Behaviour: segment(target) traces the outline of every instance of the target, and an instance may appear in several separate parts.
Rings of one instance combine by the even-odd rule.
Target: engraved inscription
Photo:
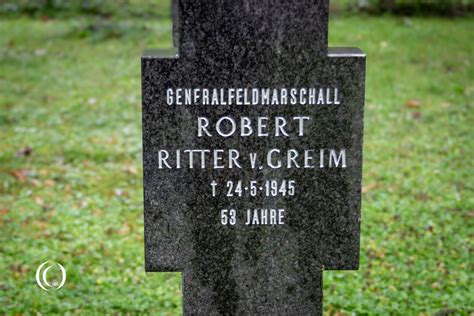
[[[289,116],[278,115],[273,117],[263,115],[254,117],[225,115],[215,117],[195,116],[195,134],[197,138],[220,138],[225,139],[234,137],[247,138],[272,138],[291,139],[307,137],[312,126],[312,116],[304,114],[305,106],[344,106],[341,91],[337,87],[329,88],[282,88],[278,89],[268,88],[167,88],[166,93],[166,101],[168,105],[181,106],[219,106],[223,105],[242,106],[267,106],[278,105],[301,106],[301,114]],[[331,168],[344,170],[350,162],[345,148],[272,148],[262,151],[242,151],[236,148],[183,148],[170,150],[160,147],[157,151],[158,169],[185,169],[218,170],[222,169],[277,170],[299,169],[314,173],[319,169]],[[243,198],[263,197],[273,199],[298,196],[298,185],[295,179],[279,178],[260,180],[229,179],[225,181],[212,180],[209,185],[209,198],[217,198],[223,195],[227,197],[227,201]],[[281,208],[261,205],[246,209],[238,210],[229,205],[220,209],[220,224],[224,226],[242,225],[247,226],[268,225],[272,226],[285,225],[286,213],[292,211]]]

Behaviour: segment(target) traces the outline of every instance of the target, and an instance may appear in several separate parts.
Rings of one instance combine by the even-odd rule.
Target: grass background
[[[21,15],[0,16],[0,314],[143,314],[173,315],[181,313],[181,275],[174,273],[144,274],[141,145],[140,55],[145,48],[165,48],[171,45],[171,21],[165,13],[161,18],[127,17],[98,18],[92,15],[57,18]],[[473,315],[473,239],[474,196],[473,192],[474,122],[473,98],[474,94],[474,19],[404,18],[337,15],[330,20],[330,46],[358,46],[367,53],[367,89],[361,247],[361,267],[359,271],[331,271],[324,274],[325,312],[330,315],[369,314],[431,315],[436,314]],[[35,283],[35,270],[44,260],[57,260],[67,268],[68,278],[64,288],[56,292],[43,292]]]

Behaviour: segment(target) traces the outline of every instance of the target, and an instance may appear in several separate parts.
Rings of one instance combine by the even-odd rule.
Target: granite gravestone
[[[356,48],[327,48],[328,26],[328,0],[292,0],[284,1],[262,0],[180,0],[177,7],[179,20],[175,27],[177,51],[145,52],[142,58],[144,192],[145,214],[145,267],[148,272],[180,271],[183,277],[183,308],[185,314],[266,314],[313,315],[322,313],[322,272],[326,269],[358,269],[361,190],[365,55]]]

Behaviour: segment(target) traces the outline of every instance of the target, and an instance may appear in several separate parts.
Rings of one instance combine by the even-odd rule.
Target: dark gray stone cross
[[[240,314],[315,315],[322,313],[322,270],[358,269],[359,255],[365,56],[356,48],[327,48],[328,28],[328,0],[180,0],[178,6],[177,51],[149,52],[142,57],[144,196],[145,212],[145,267],[148,272],[172,271],[183,272],[183,314],[195,315]]]

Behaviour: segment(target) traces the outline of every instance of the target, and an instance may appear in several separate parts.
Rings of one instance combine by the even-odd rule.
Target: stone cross
[[[359,256],[365,55],[357,48],[328,48],[328,0],[181,0],[176,4],[179,23],[174,24],[176,50],[145,52],[142,59],[144,199],[145,225],[145,267],[148,272],[183,272],[183,312],[188,315],[244,314],[317,315],[322,313],[322,270],[358,270]]]

